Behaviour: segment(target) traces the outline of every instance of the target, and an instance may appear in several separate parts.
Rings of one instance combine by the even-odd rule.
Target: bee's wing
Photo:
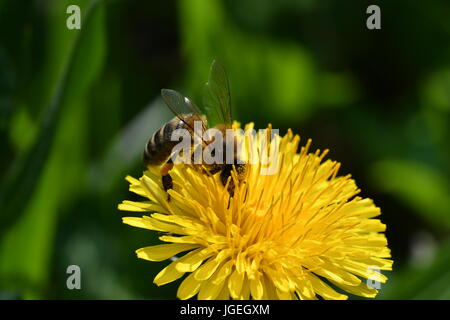
[[[232,121],[231,108],[231,99],[228,79],[222,65],[214,59],[211,65],[208,82],[206,84],[203,99],[203,107],[208,120],[209,125],[212,126],[219,124],[224,124],[231,125]]]
[[[198,121],[202,121],[203,130],[207,130],[207,125],[202,119],[202,113],[194,103],[189,99],[185,97],[178,92],[174,90],[168,89],[161,89],[161,95],[164,101],[170,110],[194,132],[195,131],[191,124],[184,120],[187,114],[192,114],[198,117]]]

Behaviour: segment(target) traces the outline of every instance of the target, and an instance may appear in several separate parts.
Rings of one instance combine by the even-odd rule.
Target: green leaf
[[[165,105],[162,100],[158,97],[150,103],[138,114],[112,139],[111,143],[104,156],[98,161],[91,165],[88,185],[92,192],[99,192],[108,193],[113,185],[117,184],[117,181],[126,181],[123,180],[130,167],[138,163],[143,167],[143,155],[144,147],[148,140],[153,134],[158,129],[173,116],[170,110]]]
[[[71,49],[63,63],[63,70],[58,81],[57,89],[45,111],[37,139],[25,157],[16,163],[14,169],[2,186],[1,193],[2,212],[0,226],[2,233],[2,241],[0,247],[0,281],[11,290],[21,290],[26,298],[38,298],[49,276],[56,222],[60,209],[69,204],[72,197],[79,192],[86,170],[85,160],[87,137],[86,127],[88,114],[86,99],[91,83],[98,73],[103,63],[104,53],[104,5],[96,0],[79,4],[83,13],[82,28],[78,31],[68,30],[65,26],[66,13],[64,3],[60,2],[56,8],[63,9],[54,16],[50,28],[59,28],[61,33],[52,40],[54,44],[67,37],[71,38],[72,32],[79,32],[78,36],[72,38]]]
[[[382,299],[450,299],[449,285],[450,281],[450,271],[448,267],[450,264],[450,242],[448,240],[437,247],[431,264],[425,267],[419,267],[410,264],[399,269],[394,268],[394,271],[388,275],[389,279],[387,283],[383,285],[377,298]]]
[[[187,87],[183,93],[191,97],[196,101],[194,93],[202,92],[199,84],[203,84],[206,77],[209,63],[215,59],[219,60],[226,67],[230,82],[233,119],[256,121],[254,110],[258,109],[258,118],[264,118],[274,122],[288,122],[294,119],[303,119],[315,110],[312,103],[318,93],[317,88],[316,66],[313,57],[301,46],[296,43],[279,41],[269,37],[250,35],[239,28],[228,15],[221,1],[183,0],[179,4],[180,31],[183,41],[183,50],[188,60],[186,73],[188,77],[186,81]],[[213,42],[212,39],[221,39]]]
[[[433,168],[421,163],[414,162],[410,160],[392,159],[377,162],[370,168],[370,176],[375,185],[383,192],[391,194],[399,199],[415,213],[419,215],[438,228],[445,228],[450,229],[450,186],[449,182],[442,173]]]
[[[2,208],[2,214],[0,217],[0,236],[19,217],[27,202],[26,200],[33,191],[37,183],[48,158],[54,141],[54,138],[63,108],[77,93],[76,89],[79,87],[80,76],[83,77],[86,75],[76,74],[85,68],[80,68],[79,57],[81,50],[88,49],[89,46],[79,49],[81,47],[79,39],[81,35],[87,27],[81,29],[79,33],[74,37],[65,26],[65,21],[66,15],[64,6],[57,6],[62,10],[53,22],[56,25],[48,25],[51,31],[53,27],[58,30],[64,30],[63,33],[56,35],[54,42],[57,43],[63,38],[72,39],[65,61],[49,70],[59,69],[62,67],[63,72],[61,72],[57,82],[57,89],[50,100],[41,120],[40,126],[40,130],[35,142],[26,153],[12,164],[0,186],[0,208]],[[88,22],[89,14],[97,0],[92,0],[86,7],[84,16],[85,24]],[[48,74],[44,74],[42,81],[48,80]],[[50,51],[49,63],[52,63],[51,56],[54,51]],[[92,70],[91,66],[87,65],[86,72]],[[85,62],[89,63],[90,58],[83,58]],[[91,47],[94,51],[96,46]],[[62,46],[66,47],[67,43]]]

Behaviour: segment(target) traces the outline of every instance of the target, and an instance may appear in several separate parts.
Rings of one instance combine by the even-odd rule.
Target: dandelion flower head
[[[371,199],[358,196],[360,191],[350,175],[340,176],[338,172],[340,165],[337,161],[325,160],[328,150],[311,152],[311,139],[300,145],[300,137],[290,130],[283,136],[276,136],[272,141],[277,148],[277,171],[273,174],[261,175],[261,163],[248,164],[243,182],[238,183],[236,171],[231,175],[236,184],[232,197],[217,174],[207,174],[187,164],[175,164],[170,172],[174,187],[167,191],[162,187],[160,169],[149,166],[139,179],[127,177],[131,192],[141,195],[144,201],[123,201],[119,206],[120,210],[142,212],[143,217],[123,217],[123,223],[133,226],[159,232],[161,243],[136,250],[137,257],[151,261],[161,261],[170,259],[167,266],[156,275],[153,282],[159,286],[181,279],[177,294],[179,299],[188,299],[195,296],[200,299],[347,299],[349,294],[372,298],[377,295],[377,289],[367,285],[368,281],[383,283],[388,279],[379,270],[391,270],[392,262],[384,233],[386,226],[379,220],[380,210]],[[251,146],[242,156],[247,159],[252,151],[257,154],[267,146],[263,138],[271,130],[270,125],[266,130],[244,137]],[[243,132],[254,129],[251,123],[245,126]],[[241,126],[234,123],[235,130]]]

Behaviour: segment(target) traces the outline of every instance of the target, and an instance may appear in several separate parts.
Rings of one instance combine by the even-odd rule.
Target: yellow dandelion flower
[[[232,176],[236,184],[232,198],[220,179],[219,174],[208,174],[187,164],[175,164],[170,172],[173,182],[173,189],[165,191],[161,181],[161,175],[158,168],[150,167],[139,180],[128,176],[131,191],[145,198],[143,202],[123,201],[119,206],[120,210],[151,213],[142,217],[124,217],[122,222],[132,226],[162,232],[159,239],[166,243],[142,248],[136,251],[138,257],[150,261],[161,261],[177,256],[154,279],[154,283],[160,286],[174,281],[185,276],[178,289],[177,296],[181,299],[188,299],[197,295],[198,299],[318,299],[347,299],[346,293],[372,298],[377,295],[377,290],[367,285],[368,281],[383,283],[388,279],[379,270],[391,270],[392,262],[384,233],[386,226],[374,217],[380,216],[380,209],[369,199],[356,196],[360,192],[351,176],[338,176],[339,162],[324,159],[328,151],[309,152],[311,139],[299,150],[300,137],[289,130],[285,137],[276,136],[273,141],[278,149],[278,167],[274,174],[260,175],[261,164],[249,163],[242,183],[237,183],[236,171]],[[258,152],[267,147],[262,138],[268,132],[260,132],[256,135],[245,138],[250,146],[243,158],[248,159],[253,148]],[[254,125],[250,124],[245,127],[245,132],[252,129]]]

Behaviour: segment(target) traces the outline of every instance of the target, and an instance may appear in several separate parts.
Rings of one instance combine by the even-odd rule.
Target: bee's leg
[[[171,177],[170,174],[166,174],[168,175],[162,176],[162,181],[163,187],[166,192],[171,189],[173,188],[173,182]],[[170,200],[170,196],[168,193],[167,198],[168,202]]]
[[[162,183],[163,187],[166,192],[171,189],[173,188],[173,183],[172,178],[169,173],[169,172],[173,167],[173,163],[171,159],[171,157],[166,163],[162,165],[160,169],[160,173],[162,177]],[[168,196],[167,200],[170,200],[170,196],[168,193]]]

